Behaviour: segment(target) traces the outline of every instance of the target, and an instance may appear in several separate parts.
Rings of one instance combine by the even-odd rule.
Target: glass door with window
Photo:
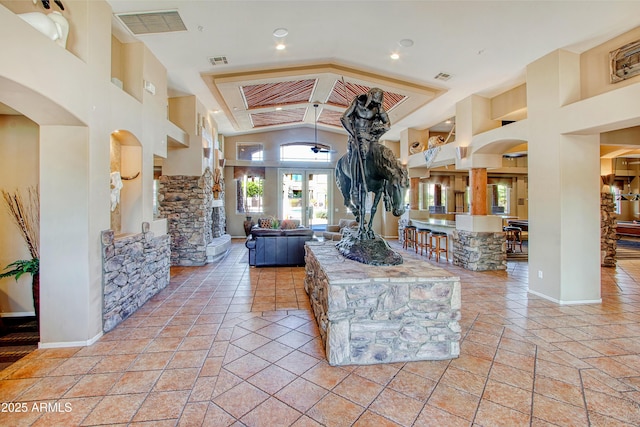
[[[317,230],[325,230],[330,213],[331,189],[331,183],[332,171],[328,170],[282,170],[280,174],[281,191],[281,218],[286,219],[298,219],[301,225]]]

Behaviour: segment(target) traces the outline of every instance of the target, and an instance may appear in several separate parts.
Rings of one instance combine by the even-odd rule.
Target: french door
[[[318,230],[324,230],[331,219],[333,170],[327,170],[281,169],[279,174],[280,200],[280,208],[279,217],[285,219],[298,219],[302,225]]]

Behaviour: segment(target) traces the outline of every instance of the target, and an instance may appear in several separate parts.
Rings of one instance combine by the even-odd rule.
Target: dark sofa
[[[304,246],[306,242],[314,239],[314,231],[307,228],[279,229],[253,228],[251,233],[247,238],[245,245],[249,251],[249,266],[302,266],[305,264],[304,257],[305,253]]]

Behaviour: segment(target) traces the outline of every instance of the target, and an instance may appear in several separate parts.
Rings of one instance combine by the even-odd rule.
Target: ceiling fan
[[[329,146],[322,144],[318,144],[317,123],[317,119],[318,119],[317,115],[319,104],[317,102],[313,104],[314,108],[314,144],[311,148],[312,152],[316,154],[321,153],[330,153],[335,152],[335,150],[331,150]]]

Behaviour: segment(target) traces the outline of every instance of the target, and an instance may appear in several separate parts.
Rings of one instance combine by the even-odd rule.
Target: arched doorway
[[[91,254],[92,249],[89,240],[91,168],[89,160],[89,132],[87,126],[73,114],[63,107],[45,96],[8,78],[0,77],[0,103],[14,110],[32,124],[36,148],[32,157],[37,163],[37,172],[35,176],[40,190],[40,275],[41,279],[40,302],[40,347],[48,347],[47,343],[77,343],[84,346],[99,331],[101,299],[94,297],[99,294],[100,276],[92,272],[91,259],[99,259],[99,250],[96,243],[95,256]],[[22,126],[13,128],[9,126],[2,130],[19,136],[26,128]],[[19,162],[15,162],[17,168],[24,168]]]

